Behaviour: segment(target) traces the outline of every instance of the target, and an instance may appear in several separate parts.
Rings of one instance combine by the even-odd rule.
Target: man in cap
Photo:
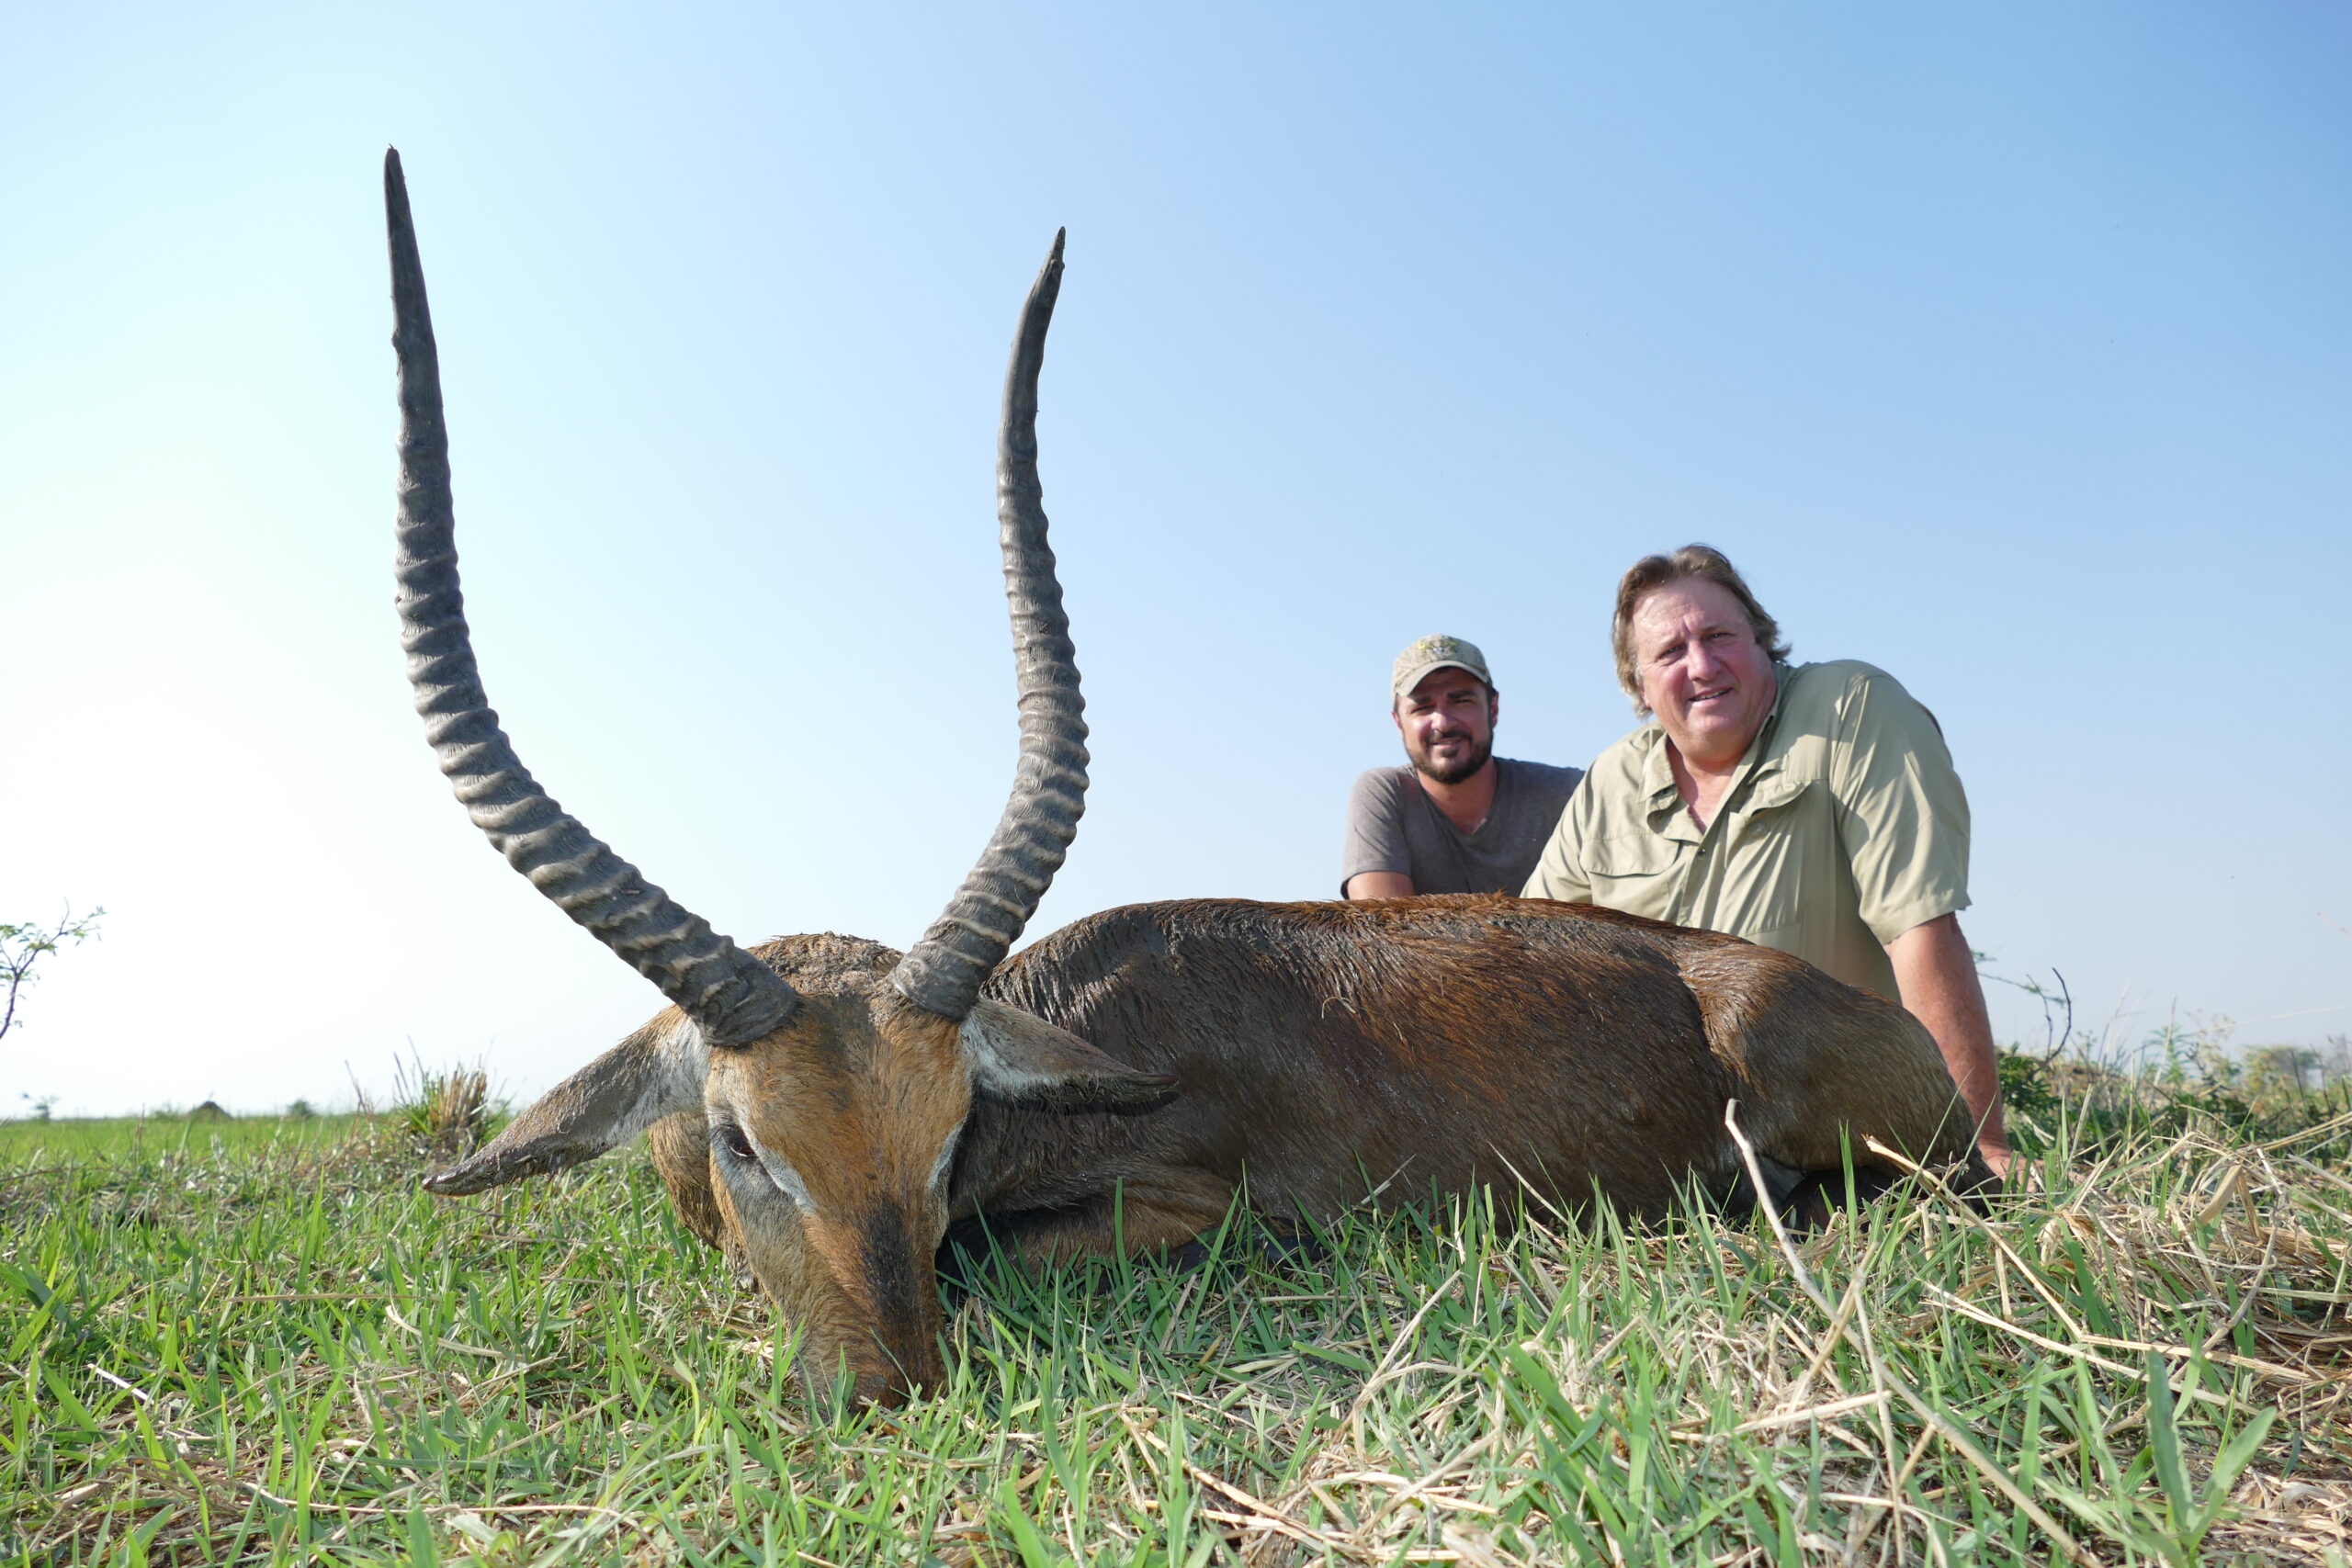
[[[1933,1035],[1978,1127],[1980,1150],[1998,1174],[2009,1166],[1995,1053],[1983,993],[1956,912],[1968,906],[1969,807],[1935,717],[1886,672],[1852,660],[1792,666],[1779,629],[1725,557],[1702,545],[1636,562],[1618,589],[1612,636],[1619,681],[1648,723],[1604,751],[1558,823],[1524,895],[1598,905],[1688,926],[1727,932],[1798,955],[1841,981],[1900,1001]]]
[[[1440,635],[1419,638],[1398,656],[1392,668],[1390,716],[1403,740],[1409,765],[1370,770],[1358,778],[1350,799],[1343,857],[1341,894],[1351,899],[1397,897],[1424,894],[1519,891],[1583,773],[1578,770],[1493,757],[1491,748],[1499,701],[1481,650],[1461,638]]]

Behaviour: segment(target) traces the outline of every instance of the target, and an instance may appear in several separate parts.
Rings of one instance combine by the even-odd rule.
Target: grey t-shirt
[[[1491,892],[1518,893],[1534,868],[1584,771],[1497,757],[1497,790],[1489,813],[1475,833],[1463,835],[1429,797],[1408,765],[1368,770],[1355,783],[1349,804],[1340,887],[1343,897],[1348,880],[1364,872],[1399,872],[1410,876],[1419,894]]]

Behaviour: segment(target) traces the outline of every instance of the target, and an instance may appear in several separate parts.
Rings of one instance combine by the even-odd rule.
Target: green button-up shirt
[[[1884,943],[1922,923],[1966,907],[1970,818],[1964,794],[1935,718],[1890,675],[1859,660],[1777,667],[1776,703],[1706,829],[1697,827],[1673,780],[1664,729],[1653,721],[1605,750],[1569,803],[1523,894],[1592,904],[1689,926],[1727,932],[1801,956],[1842,981],[1900,999]]]

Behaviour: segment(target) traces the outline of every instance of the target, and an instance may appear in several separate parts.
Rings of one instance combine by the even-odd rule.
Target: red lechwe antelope
[[[530,882],[663,991],[673,1005],[531,1106],[479,1154],[426,1181],[435,1193],[466,1194],[591,1159],[646,1131],[682,1220],[744,1268],[801,1333],[801,1365],[820,1382],[847,1372],[860,1398],[894,1402],[944,1377],[935,1257],[952,1225],[985,1229],[1016,1253],[1036,1258],[1160,1248],[1216,1228],[1238,1196],[1276,1221],[1329,1219],[1374,1191],[1394,1199],[1520,1182],[1571,1209],[1600,1193],[1630,1213],[1659,1213],[1681,1184],[1723,1190],[1738,1168],[1723,1115],[1730,1098],[1761,1154],[1797,1170],[1833,1168],[1868,1135],[1936,1162],[1972,1158],[1971,1123],[1929,1035],[1903,1010],[1771,949],[1583,907],[1484,896],[1350,904],[1191,900],[1118,908],[1078,921],[1005,961],[1073,839],[1086,783],[1081,701],[1035,470],[1036,381],[1063,266],[1058,238],[1023,309],[1003,400],[999,463],[1001,531],[1019,677],[1020,763],[1002,821],[960,891],[910,953],[831,935],[786,938],[746,952],[677,905],[557,806],[521,764],[486,702],[462,615],[436,351],[397,154],[385,167],[401,411],[396,595],[415,700],[442,767],[477,825]]]

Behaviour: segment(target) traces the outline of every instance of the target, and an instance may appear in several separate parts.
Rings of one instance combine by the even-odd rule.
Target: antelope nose
[[[901,1337],[898,1344],[882,1346],[882,1368],[876,1375],[888,1386],[890,1405],[901,1404],[920,1393],[934,1395],[946,1382],[946,1367],[936,1338],[940,1325],[935,1323],[919,1326],[914,1334]]]

